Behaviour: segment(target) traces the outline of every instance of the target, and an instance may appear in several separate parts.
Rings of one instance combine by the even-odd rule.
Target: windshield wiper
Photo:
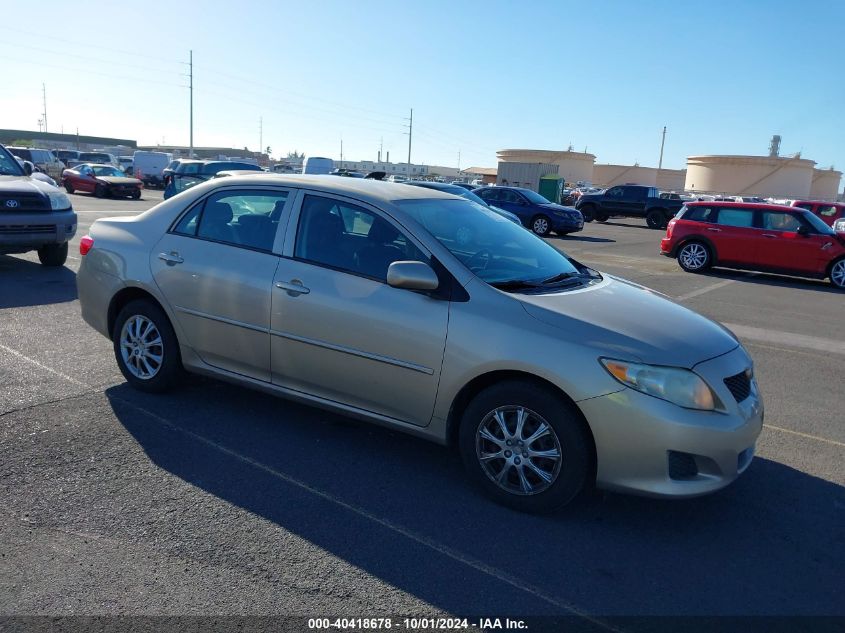
[[[567,279],[576,278],[580,278],[584,276],[580,273],[576,272],[564,272],[545,279],[540,282],[541,285],[547,285],[554,284]]]
[[[518,279],[511,279],[509,280],[505,280],[493,282],[489,282],[492,287],[503,290],[515,290],[529,288],[538,288],[543,286],[535,281]]]

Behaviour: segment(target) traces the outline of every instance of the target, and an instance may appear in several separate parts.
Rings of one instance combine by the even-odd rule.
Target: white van
[[[135,151],[133,155],[133,176],[142,180],[146,186],[151,186],[164,187],[164,183],[162,172],[170,163],[173,159],[172,153],[159,152],[153,151]]]
[[[334,168],[332,159],[321,157],[306,157],[303,164],[302,174],[330,174]]]

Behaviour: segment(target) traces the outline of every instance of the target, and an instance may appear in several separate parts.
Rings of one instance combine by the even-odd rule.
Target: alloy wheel
[[[521,406],[501,406],[488,413],[482,420],[476,432],[476,455],[484,473],[500,488],[509,493],[519,495],[534,495],[547,490],[556,480],[562,464],[562,452],[559,439],[551,425],[536,412]]]
[[[845,259],[842,259],[834,264],[831,269],[830,278],[834,285],[839,288],[845,288]]]
[[[541,235],[545,235],[549,230],[549,222],[544,218],[540,217],[535,219],[532,225],[533,230],[536,234]]]
[[[161,368],[164,357],[164,349],[161,335],[155,324],[149,319],[142,315],[135,315],[126,320],[121,330],[120,339],[120,346],[121,356],[125,366],[132,375],[142,380],[148,380],[156,376]]]
[[[679,255],[679,258],[686,269],[693,270],[698,270],[704,267],[708,258],[708,253],[706,249],[703,245],[696,243],[692,243],[683,247]]]

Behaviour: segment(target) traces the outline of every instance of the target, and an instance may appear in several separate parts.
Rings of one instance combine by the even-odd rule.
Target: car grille
[[[724,379],[724,383],[735,399],[739,403],[748,398],[751,392],[751,373],[749,369],[738,374]]]
[[[56,232],[56,228],[55,225],[14,225],[8,226],[0,225],[0,234],[10,235],[29,234],[52,234]]]
[[[5,212],[34,211],[51,210],[49,199],[45,196],[35,193],[4,193],[0,193],[0,213]],[[7,202],[11,202],[12,206],[8,206]]]

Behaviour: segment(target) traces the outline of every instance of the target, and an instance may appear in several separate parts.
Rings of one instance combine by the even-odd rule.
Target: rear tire
[[[44,245],[37,250],[38,257],[41,264],[48,267],[59,267],[64,265],[67,259],[68,253],[68,242],[61,244],[52,244]]]
[[[662,210],[654,209],[648,212],[646,216],[646,222],[649,228],[657,230],[665,229],[668,223],[668,219],[665,213]]]
[[[708,246],[702,242],[698,241],[691,241],[684,244],[679,250],[677,255],[677,259],[680,266],[685,272],[696,273],[703,272],[712,266],[713,260],[713,256]]]
[[[845,290],[845,258],[841,258],[835,261],[831,266],[829,273],[830,283],[836,288],[840,290]]]
[[[592,444],[578,412],[558,394],[533,382],[514,380],[492,385],[477,395],[470,403],[463,415],[459,432],[459,447],[468,476],[490,497],[497,502],[523,512],[540,513],[551,512],[569,503],[587,486],[591,471]],[[497,418],[505,423],[504,430]],[[520,416],[524,422],[520,429]]]
[[[551,221],[547,216],[539,215],[532,218],[530,225],[531,230],[537,235],[543,237],[547,236],[551,231]]]
[[[75,190],[72,185],[68,182],[66,181],[64,185],[66,190],[68,194],[73,194]]]
[[[178,384],[183,374],[180,351],[177,337],[165,313],[159,306],[148,300],[141,299],[130,302],[122,308],[117,317],[112,332],[113,348],[116,360],[121,372],[132,387],[147,392],[162,392],[173,388]]]

